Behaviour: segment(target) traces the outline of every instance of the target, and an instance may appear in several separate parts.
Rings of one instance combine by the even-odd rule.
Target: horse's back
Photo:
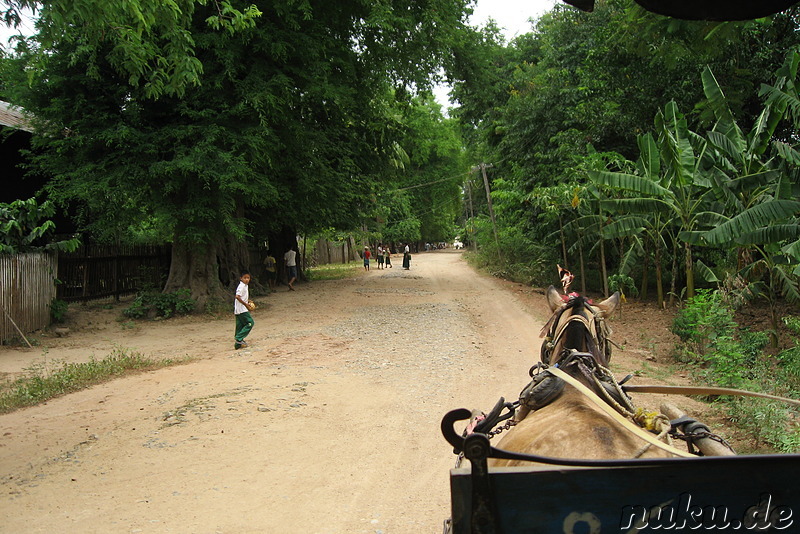
[[[632,458],[648,444],[619,425],[614,419],[598,408],[579,392],[570,386],[566,386],[562,394],[550,404],[529,414],[526,418],[516,424],[500,441],[497,447],[504,450],[543,456],[576,459],[619,459]],[[495,467],[525,465],[532,463],[514,460],[493,460],[491,465]],[[669,453],[655,447],[649,447],[641,457],[669,457]]]

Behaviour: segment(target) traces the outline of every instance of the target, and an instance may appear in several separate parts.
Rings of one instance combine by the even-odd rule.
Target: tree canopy
[[[192,2],[191,18],[183,27],[193,42],[191,58],[201,66],[196,82],[170,89],[175,72],[164,78],[165,88],[154,90],[152,84],[121,69],[115,39],[94,39],[92,27],[61,26],[46,16],[39,24],[47,26],[17,58],[16,80],[5,87],[16,101],[36,116],[38,130],[31,162],[36,171],[51,177],[47,189],[51,199],[72,206],[97,238],[126,240],[143,229],[169,235],[175,246],[168,290],[188,286],[201,301],[219,288],[216,259],[221,257],[224,281],[238,279],[238,271],[248,264],[245,239],[256,229],[281,247],[291,246],[283,238],[330,227],[354,228],[376,216],[375,195],[399,179],[393,163],[399,151],[410,150],[420,166],[436,167],[430,147],[401,147],[435,131],[422,132],[402,121],[414,115],[413,90],[425,91],[465,16],[465,3],[448,0],[394,2],[280,2],[260,3],[257,17],[235,28],[208,23],[220,14],[221,3]],[[63,38],[51,39],[54,29],[64,33]]]

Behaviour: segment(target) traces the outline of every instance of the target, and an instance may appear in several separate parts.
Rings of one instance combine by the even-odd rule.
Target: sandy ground
[[[448,471],[456,460],[438,428],[445,412],[462,407],[488,410],[501,395],[513,400],[528,380],[527,370],[538,358],[540,332],[546,312],[541,291],[478,275],[454,251],[415,254],[411,269],[372,270],[349,279],[300,285],[295,293],[284,289],[259,300],[249,349],[232,350],[233,318],[190,317],[158,322],[119,321],[119,308],[94,307],[93,321],[64,338],[42,337],[36,350],[0,347],[0,372],[12,376],[27,367],[104,357],[116,348],[156,356],[191,356],[195,362],[120,379],[0,417],[0,532],[261,533],[339,533],[410,534],[440,532],[442,521],[449,516]],[[648,356],[648,328],[640,325],[625,332],[630,350],[616,351],[614,371],[619,375],[641,369]],[[702,410],[702,405],[683,399],[684,409]]]

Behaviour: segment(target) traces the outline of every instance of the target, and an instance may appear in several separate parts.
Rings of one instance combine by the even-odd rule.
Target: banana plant
[[[639,232],[649,235],[655,248],[657,269],[661,262],[661,252],[670,228],[677,226],[676,237],[683,243],[685,258],[686,293],[688,298],[694,295],[694,264],[692,256],[692,246],[697,240],[697,233],[712,217],[706,210],[708,199],[708,181],[702,164],[708,145],[701,137],[689,130],[684,117],[679,111],[675,102],[670,102],[657,114],[655,122],[658,139],[649,134],[640,135],[638,139],[640,154],[637,164],[637,174],[605,171],[591,171],[587,174],[593,183],[625,191],[630,198],[604,200],[605,207],[621,214],[640,217],[629,221],[641,223]],[[663,305],[663,285],[658,281],[659,303]]]
[[[800,158],[794,148],[785,143],[770,143],[778,125],[791,107],[791,99],[776,95],[787,95],[786,91],[797,93],[794,83],[800,58],[796,52],[791,52],[779,73],[774,89],[762,93],[769,95],[763,109],[749,133],[744,134],[729,109],[723,92],[709,67],[702,74],[705,93],[717,120],[712,130],[706,134],[712,148],[713,167],[709,173],[713,183],[712,190],[721,206],[719,219],[714,228],[699,233],[699,242],[724,249],[737,250],[739,277],[747,282],[744,294],[766,298],[771,311],[772,343],[777,346],[777,330],[779,321],[778,298],[782,297],[794,303],[800,303],[800,288],[796,272],[800,269],[800,256],[793,253],[800,248],[800,202],[796,201],[789,169],[800,162]]]
[[[608,197],[600,201],[602,208],[616,215],[611,223],[604,227],[603,234],[606,239],[620,238],[628,240],[631,244],[620,267],[620,273],[626,275],[630,272],[632,259],[640,256],[644,261],[641,295],[646,295],[647,266],[650,258],[649,248],[652,252],[653,262],[656,273],[656,285],[658,305],[664,307],[663,268],[663,251],[668,247],[664,239],[667,227],[674,221],[671,215],[660,202],[650,199],[629,196],[622,198]],[[648,133],[639,136],[637,140],[640,151],[640,155],[634,166],[636,176],[654,183],[660,182],[661,162],[658,147],[652,135]],[[630,192],[652,194],[646,183],[624,178],[622,173],[604,174],[605,181],[590,173],[590,177],[596,184],[619,188]]]

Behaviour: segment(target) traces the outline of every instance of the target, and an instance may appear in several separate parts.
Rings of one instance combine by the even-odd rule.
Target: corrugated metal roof
[[[24,110],[9,103],[4,101],[0,101],[0,125],[22,130],[33,133],[33,127],[24,115]]]

